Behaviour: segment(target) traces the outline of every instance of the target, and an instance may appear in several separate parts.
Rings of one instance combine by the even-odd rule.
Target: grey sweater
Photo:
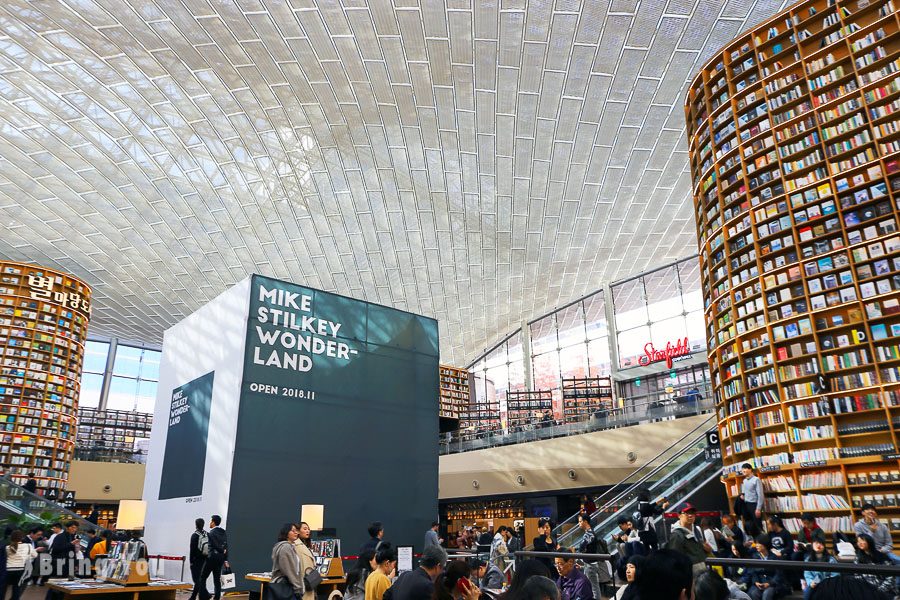
[[[873,531],[871,527],[866,523],[863,518],[854,524],[854,533],[858,536],[865,534],[872,537],[876,547],[881,552],[888,553],[893,551],[892,537],[888,528],[883,522],[879,522],[877,528]]]
[[[272,582],[280,578],[284,578],[291,584],[294,589],[295,595],[302,596],[304,592],[304,584],[303,579],[300,575],[300,566],[299,559],[292,543],[287,541],[281,541],[274,546],[272,552],[272,561],[273,563],[271,576]]]

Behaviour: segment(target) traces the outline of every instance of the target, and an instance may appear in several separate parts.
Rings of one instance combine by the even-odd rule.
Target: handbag
[[[285,578],[278,578],[278,579],[270,582],[267,586],[267,595],[266,600],[294,600],[295,596],[293,586]]]
[[[236,578],[230,567],[226,566],[222,571],[221,578],[221,589],[232,589],[236,587]]]
[[[311,567],[304,576],[304,582],[307,590],[315,590],[319,586],[323,579],[322,575],[317,570]]]

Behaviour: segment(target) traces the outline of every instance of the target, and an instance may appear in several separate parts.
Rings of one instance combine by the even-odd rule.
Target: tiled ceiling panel
[[[250,273],[260,273],[432,316],[440,321],[442,360],[462,365],[522,322],[614,280],[695,252],[681,104],[687,80],[721,43],[783,8],[785,0],[369,0],[240,0],[4,0],[0,5],[0,257],[68,270],[96,289],[92,333],[158,343],[163,331]]]

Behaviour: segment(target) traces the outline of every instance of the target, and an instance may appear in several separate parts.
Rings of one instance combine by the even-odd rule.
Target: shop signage
[[[707,461],[721,460],[721,449],[718,431],[714,429],[706,432],[707,447],[705,449],[705,457]]]
[[[91,307],[88,299],[76,292],[55,290],[55,279],[48,276],[41,276],[30,274],[28,277],[28,284],[31,298],[41,300],[58,303],[68,308],[77,310],[89,318],[91,314]]]
[[[664,349],[657,349],[651,341],[644,345],[644,356],[639,357],[638,361],[641,366],[645,366],[657,362],[665,362],[668,368],[672,368],[674,362],[678,360],[684,360],[691,357],[690,345],[687,336],[673,345],[671,341],[667,343]]]
[[[76,504],[76,492],[70,490],[64,492],[61,497],[59,503],[65,508],[71,510],[75,508]]]

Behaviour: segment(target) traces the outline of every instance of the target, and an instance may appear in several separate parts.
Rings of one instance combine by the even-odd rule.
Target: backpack
[[[208,533],[205,531],[199,531],[198,534],[198,539],[197,546],[199,551],[202,556],[207,557],[209,556],[210,552]]]

